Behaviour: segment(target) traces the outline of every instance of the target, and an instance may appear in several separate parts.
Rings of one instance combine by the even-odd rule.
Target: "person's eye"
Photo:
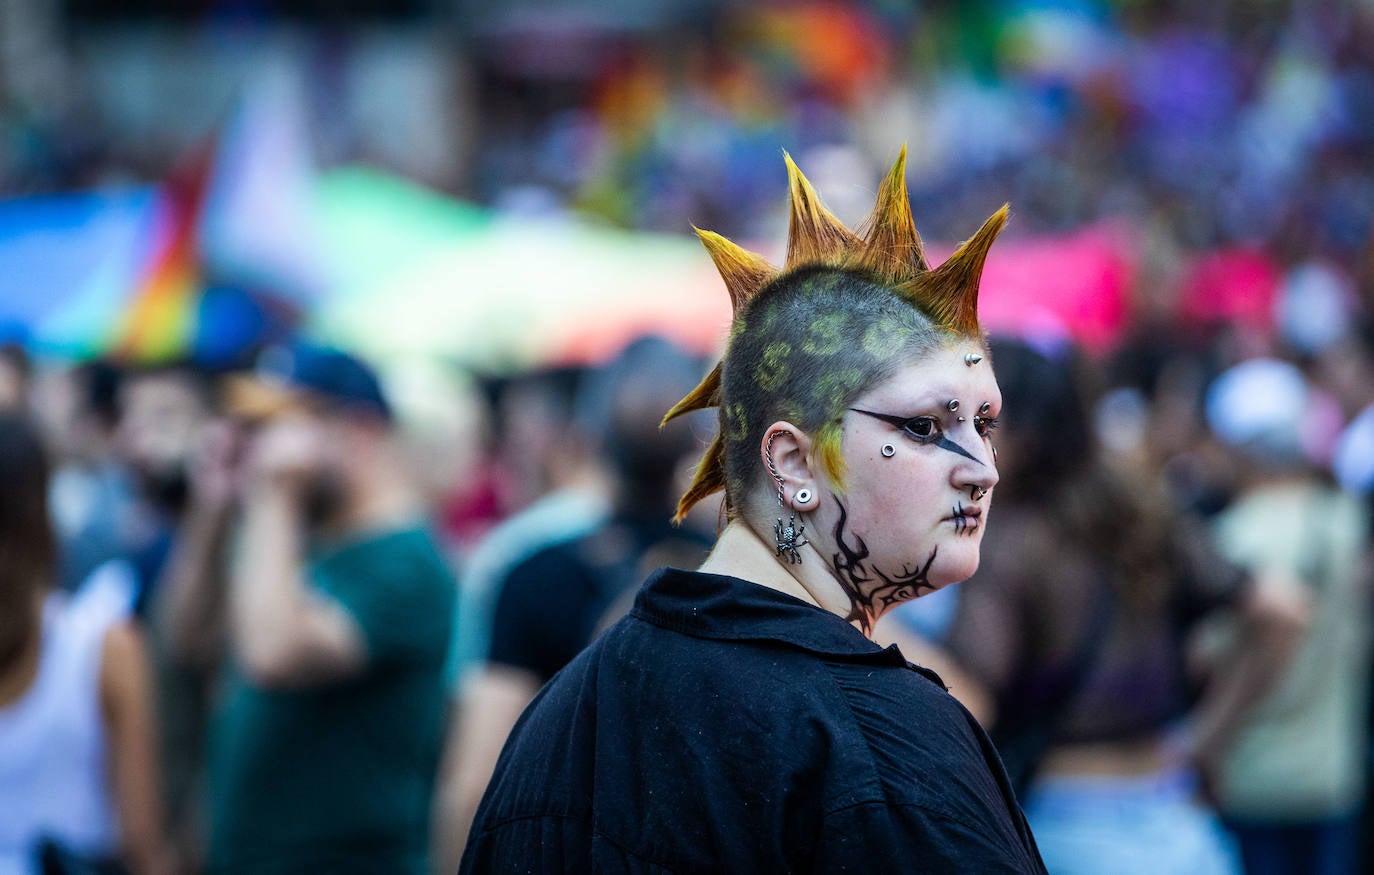
[[[904,432],[909,436],[919,441],[926,441],[938,438],[941,433],[941,427],[939,421],[933,416],[916,416],[906,421],[902,427]]]
[[[999,417],[990,417],[978,416],[974,418],[974,426],[976,431],[980,436],[985,437],[989,436],[992,431],[999,426]]]

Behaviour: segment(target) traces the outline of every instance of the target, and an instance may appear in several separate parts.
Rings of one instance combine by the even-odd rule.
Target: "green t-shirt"
[[[431,796],[442,743],[445,700],[443,672],[452,619],[456,586],[432,538],[424,530],[414,529],[375,535],[347,543],[311,563],[308,584],[336,599],[354,618],[366,637],[369,669],[357,678],[300,690],[259,689],[231,666],[212,732],[210,754],[210,871],[217,873],[423,873],[426,867]]]

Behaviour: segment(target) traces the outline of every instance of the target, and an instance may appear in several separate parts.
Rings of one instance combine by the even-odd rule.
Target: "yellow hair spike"
[[[936,322],[963,335],[977,336],[980,331],[977,315],[979,284],[989,249],[1007,222],[1010,209],[1009,204],[1005,204],[986,221],[976,234],[960,246],[958,250],[936,269],[925,272],[898,287],[898,292],[914,304],[931,315]]]
[[[817,264],[839,266],[863,248],[863,242],[822,205],[814,189],[792,160],[788,153],[783,153],[788,172],[791,201],[788,247],[785,268],[789,270],[802,266]]]
[[[665,415],[660,423],[660,429],[673,419],[690,412],[719,406],[721,398],[721,375],[723,362],[718,362],[712,370],[693,391],[672,407]]]
[[[694,504],[726,486],[725,445],[721,435],[717,434],[712,440],[696,470],[692,482],[679,501],[673,522],[679,525]]]
[[[907,152],[905,144],[890,171],[880,186],[874,210],[864,226],[863,233],[865,246],[857,265],[874,273],[887,282],[895,284],[907,281],[929,269],[922,242],[913,220],[905,176]]]
[[[733,312],[737,315],[767,284],[779,275],[780,271],[760,255],[745,249],[717,233],[703,230],[692,226],[721,275],[731,299]]]

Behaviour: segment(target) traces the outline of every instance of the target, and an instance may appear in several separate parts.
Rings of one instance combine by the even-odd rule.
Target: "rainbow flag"
[[[128,307],[116,324],[109,349],[117,359],[132,362],[153,362],[164,361],[186,353],[193,345],[197,329],[197,317],[203,285],[198,230],[213,154],[210,149],[203,149],[186,167],[168,180],[159,193],[148,241],[148,257]]]

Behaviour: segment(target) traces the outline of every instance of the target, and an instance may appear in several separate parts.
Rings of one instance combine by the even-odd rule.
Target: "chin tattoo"
[[[834,530],[837,552],[832,555],[832,566],[851,603],[851,610],[845,618],[847,622],[857,623],[865,635],[870,635],[877,619],[891,607],[935,589],[929,582],[928,575],[939,550],[933,547],[924,563],[917,562],[905,563],[897,574],[888,574],[869,561],[870,552],[861,536],[847,533],[847,507],[835,496],[840,515]]]

